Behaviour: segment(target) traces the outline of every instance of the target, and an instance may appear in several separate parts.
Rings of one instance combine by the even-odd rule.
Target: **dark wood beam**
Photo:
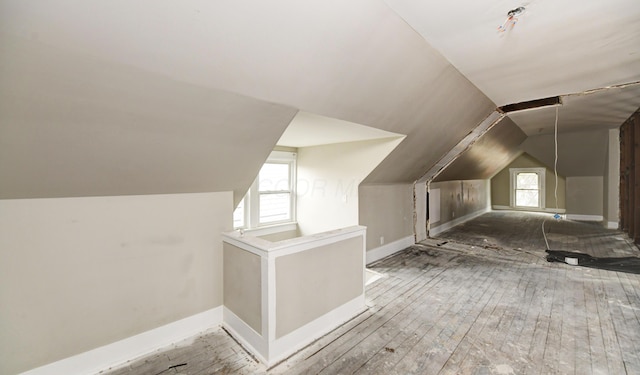
[[[499,106],[499,110],[505,113],[530,109],[533,109],[548,106],[561,105],[562,103],[560,96],[555,96],[551,97],[522,102],[510,104],[500,107]]]

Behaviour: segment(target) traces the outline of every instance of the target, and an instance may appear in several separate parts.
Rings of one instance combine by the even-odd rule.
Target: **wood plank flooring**
[[[542,230],[543,223],[550,249],[580,252],[596,257],[611,257],[640,256],[640,251],[623,232],[604,228],[600,222],[583,222],[568,220],[554,220],[551,214],[510,211],[495,211],[484,214],[480,217],[457,226],[436,236],[436,240],[452,241],[474,247],[539,251],[547,249]]]
[[[571,266],[546,262],[543,249],[530,248],[525,251],[513,242],[506,248],[495,246],[482,247],[438,239],[415,245],[370,267],[385,276],[367,286],[367,311],[308,346],[287,360],[268,370],[249,355],[224,331],[219,329],[109,372],[113,375],[140,374],[471,374],[640,374],[640,275]],[[583,228],[573,228],[557,235],[573,236],[569,243],[585,249],[590,246],[621,246],[618,240],[602,242],[602,236]],[[585,236],[577,235],[572,230],[585,230]],[[522,238],[533,238],[534,234],[525,234]]]

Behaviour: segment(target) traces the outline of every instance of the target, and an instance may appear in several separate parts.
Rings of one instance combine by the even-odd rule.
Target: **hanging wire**
[[[554,166],[555,186],[554,191],[556,210],[557,211],[559,210],[558,205],[558,195],[557,197],[558,183],[557,167],[558,157],[558,118],[559,108],[560,107],[556,106],[555,120],[554,131],[554,137],[555,155]]]
[[[554,216],[555,219],[559,219],[560,215],[556,212],[559,211],[557,189],[558,191],[558,176],[557,172],[558,152],[558,126],[559,108],[560,107],[556,106],[555,120],[554,129],[554,170],[555,182],[554,195],[555,199],[556,213]],[[542,232],[545,242],[546,246],[546,250],[550,250],[550,249],[544,226],[545,226],[546,220],[542,221]]]
[[[508,16],[504,22],[503,23],[503,24],[498,27],[498,31],[501,32],[505,32],[510,25],[512,29],[513,28],[517,22],[517,17],[513,16]]]
[[[545,231],[545,230],[544,226],[546,221],[545,219],[542,223],[542,232],[546,246],[546,250],[550,250],[549,244],[547,238]]]

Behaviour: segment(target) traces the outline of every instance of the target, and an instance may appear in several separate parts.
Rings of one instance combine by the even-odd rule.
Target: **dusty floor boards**
[[[269,371],[250,356],[224,331],[219,329],[109,372],[110,375],[147,374],[410,374],[640,374],[640,275],[569,266],[564,264],[546,262],[539,217],[529,217],[517,224],[513,217],[502,215],[510,230],[497,218],[490,215],[441,237],[415,246],[371,266],[374,270],[386,276],[367,286],[367,311],[328,334]],[[563,222],[549,227],[550,246],[563,246],[562,250],[577,250],[597,256],[619,256],[638,255],[638,251],[622,234],[585,223]],[[469,226],[475,225],[481,231],[469,232]]]

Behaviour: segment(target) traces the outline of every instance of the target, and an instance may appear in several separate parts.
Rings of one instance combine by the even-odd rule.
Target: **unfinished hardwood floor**
[[[609,257],[640,256],[640,252],[626,234],[620,231],[604,228],[600,222],[584,222],[568,220],[555,220],[549,213],[536,213],[512,211],[493,211],[455,227],[440,234],[434,238],[446,241],[452,241],[469,245],[475,248],[493,248],[523,250],[546,250],[545,240],[542,234],[542,225],[544,224],[545,231],[550,249],[580,252],[586,253],[595,257]]]
[[[110,374],[280,374],[640,374],[640,275],[578,267],[545,261],[543,250],[518,250],[489,247],[483,248],[438,240],[413,246],[370,267],[385,276],[367,286],[368,310],[269,370],[254,360],[221,329],[135,362]]]

